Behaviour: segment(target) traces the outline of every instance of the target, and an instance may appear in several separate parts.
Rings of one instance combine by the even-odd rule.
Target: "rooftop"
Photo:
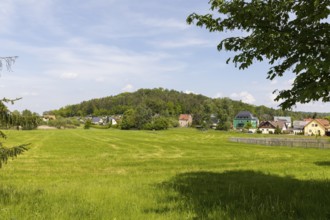
[[[248,111],[240,111],[235,117],[235,119],[258,119],[252,115],[253,114]]]

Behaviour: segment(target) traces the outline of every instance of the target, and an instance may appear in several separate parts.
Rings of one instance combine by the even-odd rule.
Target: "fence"
[[[281,146],[296,147],[313,148],[317,148],[330,149],[330,144],[329,140],[321,139],[298,139],[294,138],[290,139],[282,138],[230,138],[229,140],[233,142],[244,143],[260,145],[275,146]]]

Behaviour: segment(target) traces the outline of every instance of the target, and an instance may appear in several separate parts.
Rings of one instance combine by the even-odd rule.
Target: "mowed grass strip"
[[[330,150],[259,146],[229,142],[228,138],[238,134],[214,131],[200,131],[192,129],[174,129],[166,131],[131,131],[90,129],[90,130],[77,129],[71,130],[24,131],[6,131],[7,136],[6,145],[18,143],[32,143],[29,150],[4,166],[0,171],[0,219],[291,219],[330,219]]]

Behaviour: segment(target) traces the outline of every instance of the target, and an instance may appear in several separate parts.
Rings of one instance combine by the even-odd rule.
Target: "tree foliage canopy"
[[[211,10],[219,15],[209,14],[201,15],[194,13],[187,17],[187,21],[190,25],[195,22],[197,26],[204,27],[211,32],[220,32],[240,30],[245,32],[244,36],[235,36],[226,38],[221,41],[218,46],[219,51],[223,50],[234,51],[238,53],[234,57],[227,60],[227,63],[231,61],[241,69],[247,68],[256,61],[262,61],[266,58],[271,66],[267,74],[270,81],[276,77],[281,77],[286,71],[292,71],[296,76],[291,88],[286,90],[274,91],[277,94],[276,101],[281,101],[280,106],[284,109],[289,109],[298,103],[306,103],[319,100],[326,102],[330,101],[330,27],[329,22],[330,4],[329,0],[252,0],[248,1],[244,0],[210,0]]]

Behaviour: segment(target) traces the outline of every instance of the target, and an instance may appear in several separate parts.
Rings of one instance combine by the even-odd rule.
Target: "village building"
[[[188,114],[180,114],[179,119],[179,126],[182,127],[190,127],[192,124],[192,115]]]
[[[286,124],[287,128],[291,128],[292,126],[291,117],[285,116],[274,116],[274,120],[275,122],[280,121],[282,121]]]
[[[277,121],[265,121],[261,122],[258,128],[261,132],[261,133],[266,134],[274,134],[276,133],[276,129],[280,129],[279,130],[281,133],[287,130],[288,127],[287,126],[285,122],[281,120]]]
[[[111,121],[111,125],[117,125],[117,121],[114,117],[110,117],[108,118],[109,124]]]
[[[326,134],[330,128],[330,125],[328,120],[324,119],[306,119],[307,124],[305,125],[304,130],[304,134],[307,135],[311,136],[312,135],[317,135],[322,136],[326,135]]]
[[[258,126],[259,122],[258,118],[254,117],[249,111],[240,111],[235,117],[233,121],[233,128],[236,129],[243,129],[249,122],[252,125],[251,129],[256,129]]]
[[[91,120],[91,123],[97,125],[109,125],[107,124],[111,123],[111,125],[117,125],[117,120],[114,115],[113,117],[107,116],[100,116],[98,117],[87,117],[87,120]]]
[[[296,120],[298,121],[293,121],[293,124],[292,133],[296,135],[300,134],[304,134],[304,128],[308,122],[306,121],[302,121]]]
[[[45,122],[47,122],[51,120],[56,120],[56,116],[54,115],[43,115],[42,120]]]
[[[92,117],[91,122],[92,124],[99,125],[103,125],[104,121],[103,118],[99,117]]]

